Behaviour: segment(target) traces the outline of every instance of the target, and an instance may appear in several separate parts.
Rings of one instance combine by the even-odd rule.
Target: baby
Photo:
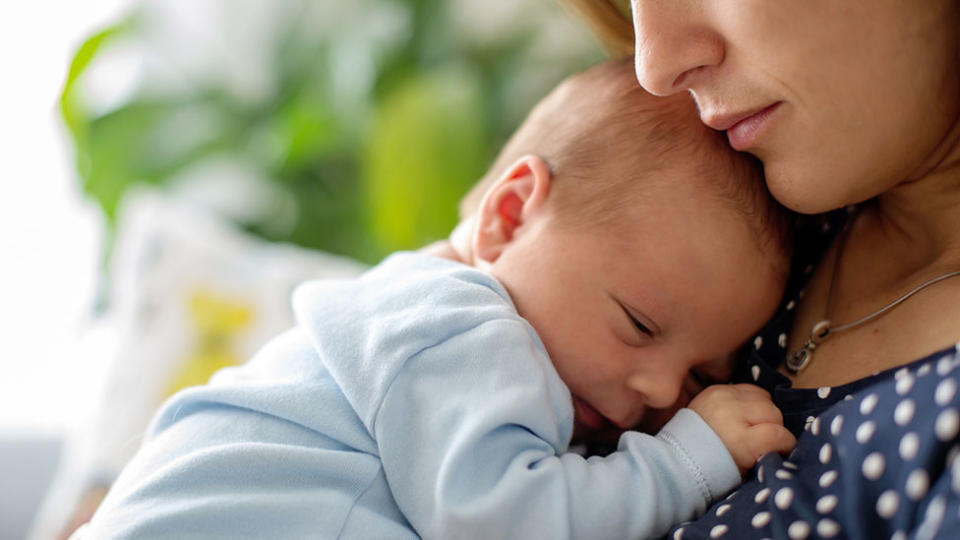
[[[749,385],[706,385],[729,378],[733,354],[773,312],[787,273],[786,220],[766,194],[755,162],[730,151],[720,135],[702,127],[687,98],[660,99],[645,95],[633,79],[630,61],[602,64],[563,83],[536,108],[465,203],[467,216],[448,241],[418,252],[395,254],[356,280],[313,282],[300,288],[293,299],[299,326],[271,342],[245,366],[220,371],[208,385],[179,393],[157,414],[146,443],[118,480],[91,523],[77,534],[85,538],[547,538],[640,538],[662,535],[672,524],[693,517],[738,483],[741,475],[766,451],[788,451],[794,442],[765,392]],[[610,455],[586,458],[568,451],[571,441],[618,445]]]

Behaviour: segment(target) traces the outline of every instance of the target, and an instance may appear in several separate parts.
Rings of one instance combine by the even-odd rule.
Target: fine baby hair
[[[687,179],[711,191],[730,208],[742,214],[761,248],[775,256],[777,269],[784,268],[790,253],[792,214],[771,197],[763,182],[761,163],[750,155],[730,150],[723,134],[703,125],[686,96],[658,97],[647,93],[636,82],[632,62],[629,58],[604,62],[568,78],[540,101],[505,145],[486,174],[460,202],[460,217],[472,216],[486,191],[510,166],[524,155],[533,154],[542,158],[550,168],[555,183],[551,196],[561,222],[569,226],[604,225],[616,222],[622,209],[635,206],[638,199],[670,186],[657,172],[681,162],[695,160],[699,163],[698,175]]]

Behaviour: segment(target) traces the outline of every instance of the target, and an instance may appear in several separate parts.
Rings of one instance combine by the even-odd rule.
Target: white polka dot
[[[950,448],[947,453],[946,458],[946,465],[949,466],[954,465],[954,461],[960,454],[960,444],[956,444]]]
[[[849,401],[853,399],[853,395],[849,394],[847,395],[845,395],[843,399],[845,400],[843,401]]]
[[[890,538],[890,540],[907,540],[907,537],[905,532],[901,531],[896,531]]]
[[[822,464],[828,464],[832,456],[832,448],[829,443],[825,443],[821,448],[819,452],[819,459]]]
[[[778,337],[778,345],[782,348],[786,348],[787,344],[787,339],[788,337],[786,333],[780,333]]]
[[[719,538],[723,536],[728,530],[728,526],[724,524],[720,524],[713,527],[710,531],[710,537],[716,539],[714,538]]]
[[[836,479],[838,475],[837,471],[831,470],[822,474],[819,479],[819,484],[821,488],[826,488],[830,486]]]
[[[788,528],[788,535],[791,540],[805,540],[810,535],[810,527],[805,521],[794,521]]]
[[[804,430],[805,430],[809,431],[811,426],[815,419],[816,418],[812,416],[808,416],[805,420]]]
[[[916,457],[919,447],[919,438],[916,432],[909,432],[903,436],[900,442],[899,451],[901,458],[905,461],[909,461]]]
[[[960,427],[960,416],[955,409],[951,408],[942,411],[937,417],[935,424],[935,432],[938,439],[944,442],[951,440],[956,436]]]
[[[843,419],[842,415],[837,415],[831,422],[830,430],[832,435],[837,436],[840,434],[842,427],[843,423]]]
[[[818,436],[820,431],[820,418],[816,417],[811,423],[810,427],[810,431],[813,435]]]
[[[879,516],[886,519],[891,518],[896,512],[899,505],[899,496],[895,490],[887,490],[877,499],[876,509]]]
[[[783,461],[782,464],[783,467],[793,470],[797,470],[798,466],[794,463],[789,461]]]
[[[822,514],[827,514],[831,512],[835,509],[838,504],[839,500],[837,496],[832,494],[822,497],[817,501],[816,506],[817,511]]]
[[[895,372],[894,376],[895,380],[898,380],[909,375],[910,374],[909,370],[910,369],[906,367],[902,367]]]
[[[937,363],[937,373],[942,376],[948,374],[952,370],[954,366],[952,357],[947,356],[940,359]]]
[[[673,536],[673,540],[682,540],[683,536],[684,530],[683,528],[678,528],[680,529],[675,530]]]
[[[817,527],[817,532],[819,536],[826,538],[832,538],[837,536],[840,531],[840,527],[838,523],[833,520],[826,518],[819,520]]]
[[[930,363],[926,363],[917,370],[917,375],[919,376],[923,376],[927,374],[931,371],[931,367]]]
[[[817,394],[820,399],[826,399],[829,395],[831,391],[831,387],[821,387],[817,389]]]
[[[908,393],[912,388],[914,384],[915,380],[914,376],[908,372],[907,372],[902,376],[896,379],[895,390],[900,395],[904,395]]]
[[[779,509],[784,510],[789,507],[793,500],[794,494],[792,489],[788,487],[784,487],[777,491],[774,497],[774,503]]]
[[[914,501],[918,501],[926,495],[929,485],[929,477],[925,470],[921,469],[916,469],[910,473],[907,479],[905,489],[907,497]]]
[[[755,382],[758,381],[760,373],[760,368],[758,365],[754,365],[752,366],[751,367],[751,373],[752,377]]]
[[[861,401],[860,408],[860,412],[864,415],[868,415],[872,413],[878,402],[878,396],[872,393],[867,396]]]
[[[857,441],[862,444],[866,444],[871,438],[875,432],[876,428],[875,422],[871,421],[866,421],[858,427],[857,431],[855,436]]]
[[[793,478],[793,475],[788,471],[784,469],[778,469],[775,474],[776,478],[783,480],[789,480]]]
[[[939,383],[935,391],[935,401],[940,407],[945,406],[953,400],[957,390],[957,385],[955,379],[945,379]]]
[[[754,501],[759,504],[765,502],[768,497],[770,493],[770,488],[764,488],[758,492],[754,497]]]
[[[763,341],[763,340],[762,336],[756,336],[753,342],[755,349],[758,350],[762,347]]]
[[[923,521],[920,526],[915,535],[916,538],[934,538],[938,532],[944,516],[946,508],[945,502],[943,496],[937,496],[928,505]]]
[[[786,310],[788,310],[789,311],[794,309],[796,305],[796,301],[792,300],[786,305]]]
[[[951,467],[951,486],[955,494],[960,495],[960,466],[955,463],[953,467]]]
[[[873,452],[864,459],[862,466],[862,472],[865,478],[869,480],[878,480],[882,475],[885,468],[885,460],[882,454],[878,452]]]
[[[752,518],[751,523],[753,527],[757,528],[761,528],[765,526],[770,523],[771,519],[771,513],[764,511],[758,513]]]
[[[904,426],[912,420],[916,409],[915,404],[912,399],[905,399],[898,404],[894,412],[894,420],[897,425]]]
[[[762,483],[764,482],[765,470],[764,466],[761,465],[757,467],[757,480]]]
[[[718,507],[716,511],[716,516],[720,517],[727,513],[731,508],[731,504],[723,504]]]

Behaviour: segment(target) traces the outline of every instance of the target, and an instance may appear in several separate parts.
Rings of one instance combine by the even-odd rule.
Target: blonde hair
[[[558,0],[560,4],[567,8],[583,20],[596,36],[612,58],[619,58],[631,55],[634,50],[634,32],[632,24],[630,0]]]

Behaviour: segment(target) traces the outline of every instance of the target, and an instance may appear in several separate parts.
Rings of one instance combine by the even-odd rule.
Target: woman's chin
[[[821,167],[812,167],[805,163],[791,163],[771,157],[764,162],[764,176],[767,187],[774,198],[785,207],[800,214],[815,215],[861,202],[881,193],[888,187],[877,182],[836,174],[830,174]]]

